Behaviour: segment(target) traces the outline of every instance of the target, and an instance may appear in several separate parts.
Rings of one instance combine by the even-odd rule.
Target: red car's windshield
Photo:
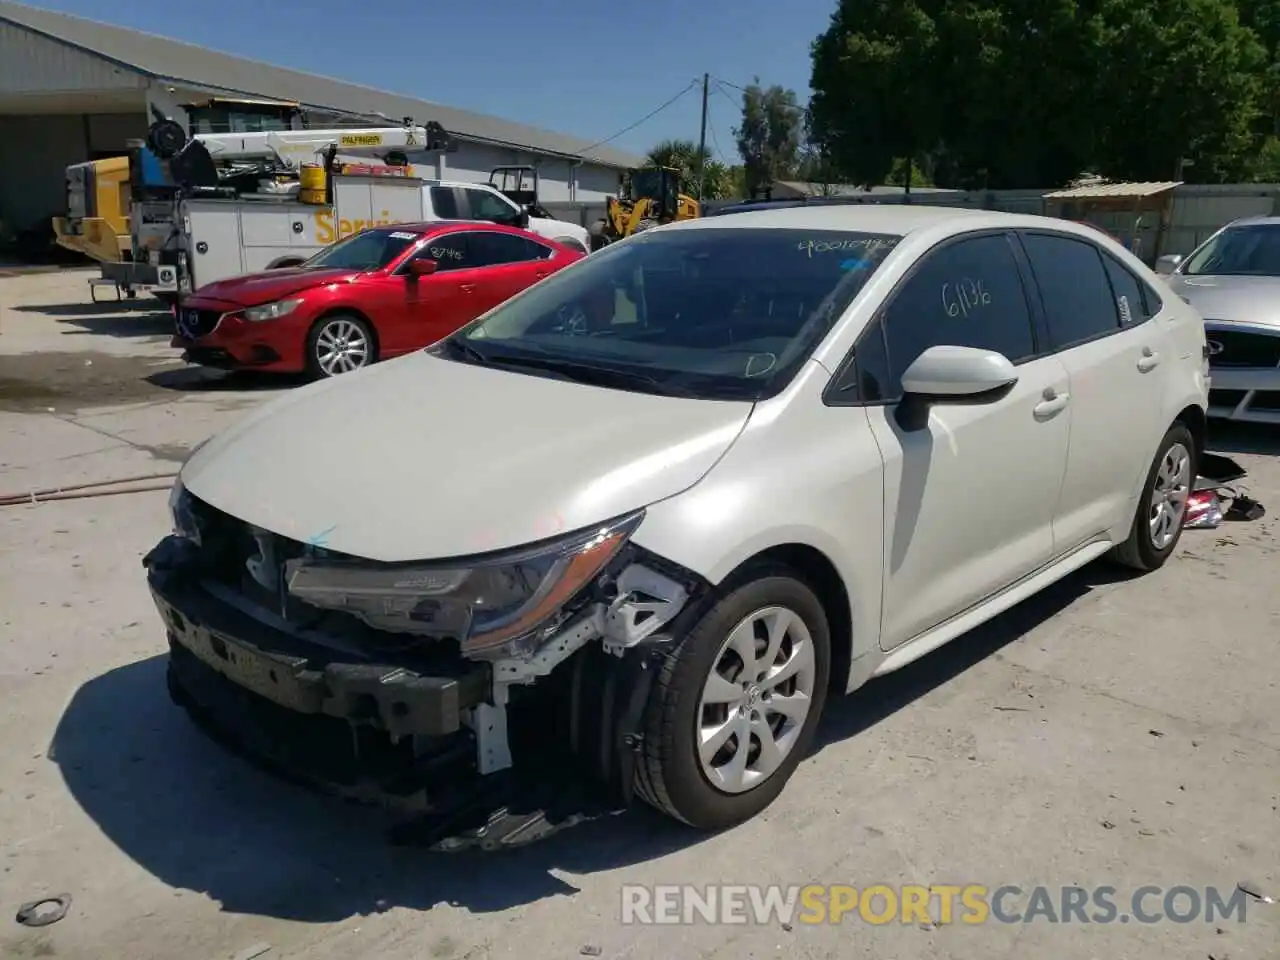
[[[302,265],[305,269],[343,269],[367,271],[377,270],[387,266],[421,238],[421,234],[411,231],[398,230],[393,227],[366,230],[342,240],[324,249]]]

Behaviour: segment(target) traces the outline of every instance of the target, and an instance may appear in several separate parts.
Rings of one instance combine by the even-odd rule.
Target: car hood
[[[1188,301],[1205,320],[1214,321],[1243,322],[1280,328],[1280,278],[1249,276],[1189,276],[1176,275],[1166,278],[1174,292]]]
[[[564,237],[577,239],[581,241],[589,239],[589,231],[578,224],[557,219],[539,218],[530,218],[529,230],[541,235],[553,239]]]
[[[517,546],[580,530],[682,492],[700,480],[726,451],[748,421],[752,404],[667,397],[602,388],[465,364],[418,353],[292,391],[200,447],[180,471],[183,484],[196,497],[241,520],[295,540],[363,558],[386,562],[461,557]]]
[[[205,285],[194,292],[193,298],[212,300],[244,306],[251,306],[271,302],[312,287],[338,282],[348,281],[358,275],[357,271],[338,269],[283,268],[230,278]]]

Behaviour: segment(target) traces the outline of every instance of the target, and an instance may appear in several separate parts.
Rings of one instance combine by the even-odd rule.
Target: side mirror
[[[994,395],[1017,382],[1018,376],[1015,368],[1009,359],[997,352],[962,346],[938,345],[925,350],[904,372],[901,379],[904,394],[932,401],[980,401],[987,395]]]
[[[409,275],[416,277],[422,277],[431,275],[437,272],[439,266],[438,261],[431,259],[420,258],[409,261]]]
[[[1155,270],[1158,275],[1165,276],[1172,275],[1183,260],[1182,254],[1169,254],[1159,257],[1156,261]]]
[[[528,209],[522,208],[516,218],[515,226],[521,229],[528,229],[530,222],[530,215]]]

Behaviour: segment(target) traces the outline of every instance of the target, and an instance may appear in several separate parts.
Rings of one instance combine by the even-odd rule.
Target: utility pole
[[[704,73],[702,84],[702,97],[701,120],[698,161],[699,161],[697,198],[700,204],[704,200],[705,184],[705,168],[706,146],[708,114],[709,86],[709,73]]]

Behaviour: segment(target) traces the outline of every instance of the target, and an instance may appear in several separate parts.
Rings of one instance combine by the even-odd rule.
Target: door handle
[[[1146,373],[1156,368],[1160,362],[1160,358],[1159,353],[1152,350],[1148,347],[1143,347],[1142,356],[1137,363],[1137,367],[1140,372]]]
[[[1042,395],[1043,399],[1034,408],[1034,414],[1037,419],[1047,419],[1054,416],[1065,408],[1069,401],[1069,392],[1058,393],[1051,387],[1045,389]]]
[[[475,283],[464,283],[460,285],[461,291],[468,293],[473,292],[475,288]]]
[[[544,278],[548,275],[545,270],[541,270],[536,272],[535,277],[539,279]]]

